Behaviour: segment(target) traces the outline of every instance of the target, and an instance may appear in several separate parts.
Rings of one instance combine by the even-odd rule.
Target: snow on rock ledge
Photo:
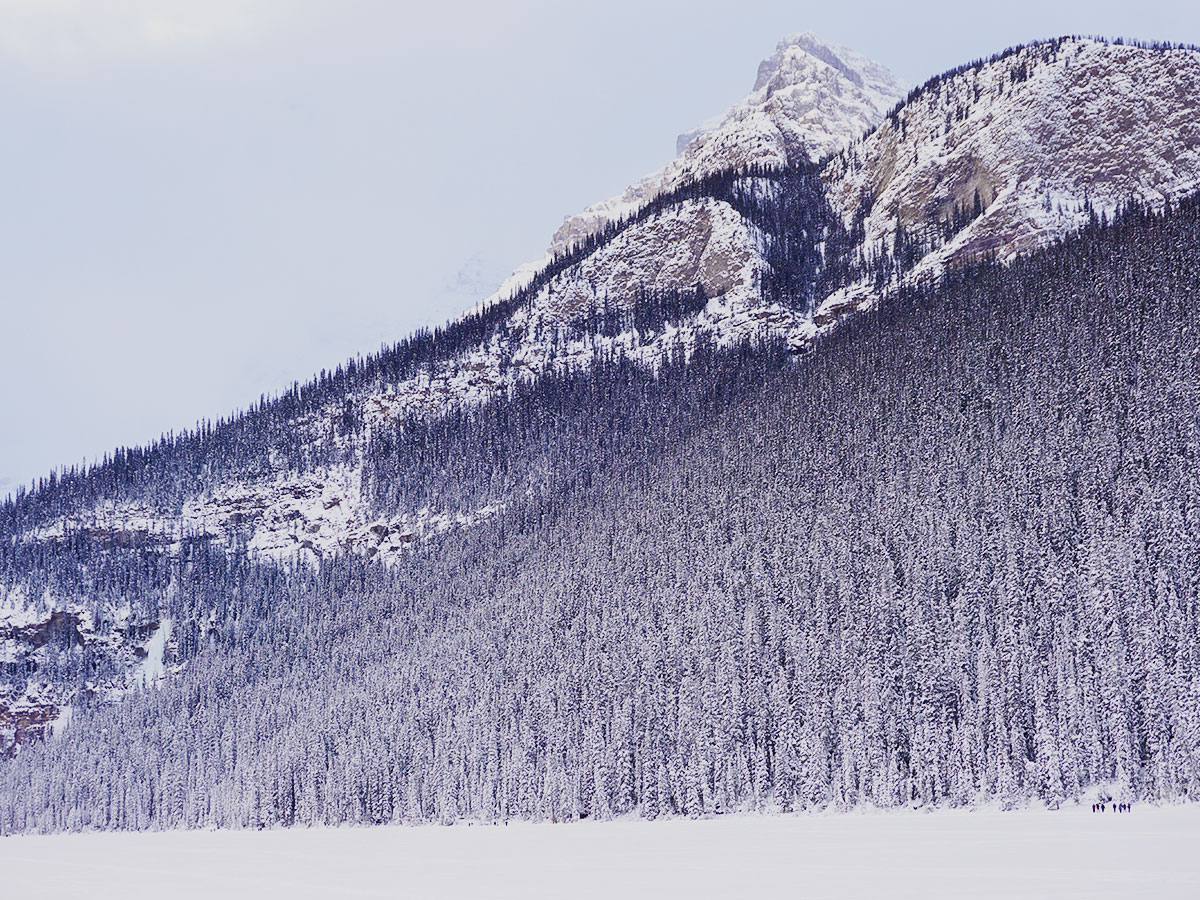
[[[634,306],[640,291],[681,291],[699,285],[711,296],[722,296],[734,291],[744,295],[755,290],[764,266],[760,236],[731,206],[718,200],[687,201],[675,209],[628,228],[595,253],[555,280],[534,304],[549,316],[568,321],[585,314],[588,308],[606,301],[620,307]]]
[[[408,415],[439,415],[458,404],[483,402],[502,395],[516,384],[545,374],[590,366],[600,351],[620,352],[651,362],[685,336],[671,329],[652,338],[630,330],[612,337],[589,335],[563,341],[561,331],[598,307],[629,308],[635,305],[642,291],[690,291],[699,284],[711,298],[710,315],[685,324],[712,329],[719,343],[749,334],[764,323],[763,317],[741,315],[759,303],[758,284],[766,267],[760,233],[726,202],[707,199],[688,201],[631,226],[544,286],[527,308],[519,310],[508,323],[506,335],[466,355],[367,397],[364,402],[367,421],[377,429]]]
[[[309,562],[342,552],[355,552],[387,560],[410,547],[417,540],[468,525],[495,514],[501,507],[492,504],[468,513],[435,513],[428,509],[382,518],[372,516],[362,493],[361,469],[356,466],[335,466],[306,473],[281,475],[273,481],[234,485],[188,504],[183,515],[184,532],[219,536],[244,526],[250,535],[245,548],[253,555],[285,562],[297,559]]]
[[[24,585],[0,586],[0,664],[8,668],[11,675],[0,683],[0,756],[12,753],[19,744],[60,732],[69,720],[71,705],[85,700],[113,701],[149,682],[138,678],[150,662],[158,675],[166,673],[170,633],[159,623],[138,618],[127,602],[113,601],[94,607],[84,600],[59,597],[47,591],[38,598],[30,597]],[[72,648],[82,648],[112,663],[112,671],[103,677],[95,675],[82,684],[57,680],[52,674],[55,657]]]

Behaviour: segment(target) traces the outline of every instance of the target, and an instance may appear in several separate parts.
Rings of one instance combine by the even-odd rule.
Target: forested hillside
[[[388,566],[348,554],[312,567],[279,567],[196,540],[170,555],[135,546],[3,544],[5,571],[53,573],[84,589],[152,604],[175,624],[180,671],[160,687],[79,711],[60,736],[0,761],[0,830],[575,818],[880,805],[1063,802],[1094,788],[1146,799],[1180,799],[1200,792],[1200,275],[1200,205],[1191,201],[1159,217],[1136,212],[1005,267],[984,264],[902,292],[797,358],[776,342],[700,348],[653,371],[616,358],[374,446],[369,454],[373,502],[391,504],[432,489],[493,492],[486,478],[545,473],[547,485],[451,540],[423,542]],[[446,467],[443,483],[406,482],[400,474]]]

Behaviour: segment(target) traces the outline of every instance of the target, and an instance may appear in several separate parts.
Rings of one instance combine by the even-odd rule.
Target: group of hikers
[[[1123,813],[1131,811],[1132,804],[1124,802],[1111,802],[1113,812],[1121,812]],[[1109,802],[1098,802],[1092,804],[1092,809],[1093,813],[1098,812],[1105,812]]]

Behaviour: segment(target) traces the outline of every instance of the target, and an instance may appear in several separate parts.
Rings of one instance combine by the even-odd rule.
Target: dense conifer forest
[[[899,293],[798,358],[773,342],[699,348],[652,371],[617,359],[524,386],[509,399],[377,437],[367,452],[371,498],[381,509],[438,499],[509,502],[497,518],[418,545],[393,566],[344,555],[310,567],[279,567],[197,540],[170,556],[152,547],[93,546],[85,533],[52,545],[0,540],[0,577],[92,599],[124,597],[174,621],[179,672],[160,687],[80,709],[60,736],[0,761],[0,831],[180,827],[699,815],[737,810],[1069,801],[1094,788],[1156,801],[1196,797],[1200,785],[1200,203],[1154,215],[1136,210],[1005,268],[985,263]],[[127,456],[99,475],[68,478],[73,498],[151,469],[146,458]],[[59,488],[8,505],[10,528],[33,519]],[[166,443],[157,452],[190,477],[206,465],[194,447],[177,458]],[[74,678],[94,677],[67,641],[58,664]],[[311,388],[333,395],[361,372],[351,366]],[[252,435],[252,425],[225,423],[229,435]],[[301,391],[276,403],[308,403]]]

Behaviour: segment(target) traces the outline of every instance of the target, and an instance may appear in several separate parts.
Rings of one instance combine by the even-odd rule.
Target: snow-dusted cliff
[[[1200,189],[1200,51],[1148,48],[1084,39],[1040,43],[928,84],[865,140],[855,145],[827,168],[830,201],[848,218],[864,212],[867,242],[889,246],[899,227],[915,231],[951,218],[956,208],[971,209],[977,192],[984,212],[952,241],[922,264],[922,271],[938,270],[948,262],[988,251],[1004,260],[1048,244],[1081,226],[1087,219],[1087,205],[1109,215],[1130,198],[1152,205],[1181,197]]]
[[[753,164],[786,165],[801,159],[818,160],[839,150],[876,125],[903,96],[908,87],[883,66],[847,48],[824,42],[810,32],[792,35],[779,42],[774,53],[760,63],[753,90],[723,114],[676,139],[677,156],[663,168],[631,184],[621,194],[596,203],[568,218],[552,237],[545,259],[521,265],[501,286],[493,297],[506,297],[519,289],[557,253],[631,214],[648,201],[692,179]]]
[[[139,617],[127,602],[108,602],[99,609],[77,597],[59,596],[48,592],[34,597],[21,585],[9,586],[0,583],[0,671],[31,673],[17,681],[0,678],[0,756],[11,753],[16,745],[33,738],[47,737],[68,722],[73,703],[117,699],[132,690],[150,687],[170,670],[171,647],[169,625]],[[103,661],[82,681],[61,679],[54,669],[64,649]]]

